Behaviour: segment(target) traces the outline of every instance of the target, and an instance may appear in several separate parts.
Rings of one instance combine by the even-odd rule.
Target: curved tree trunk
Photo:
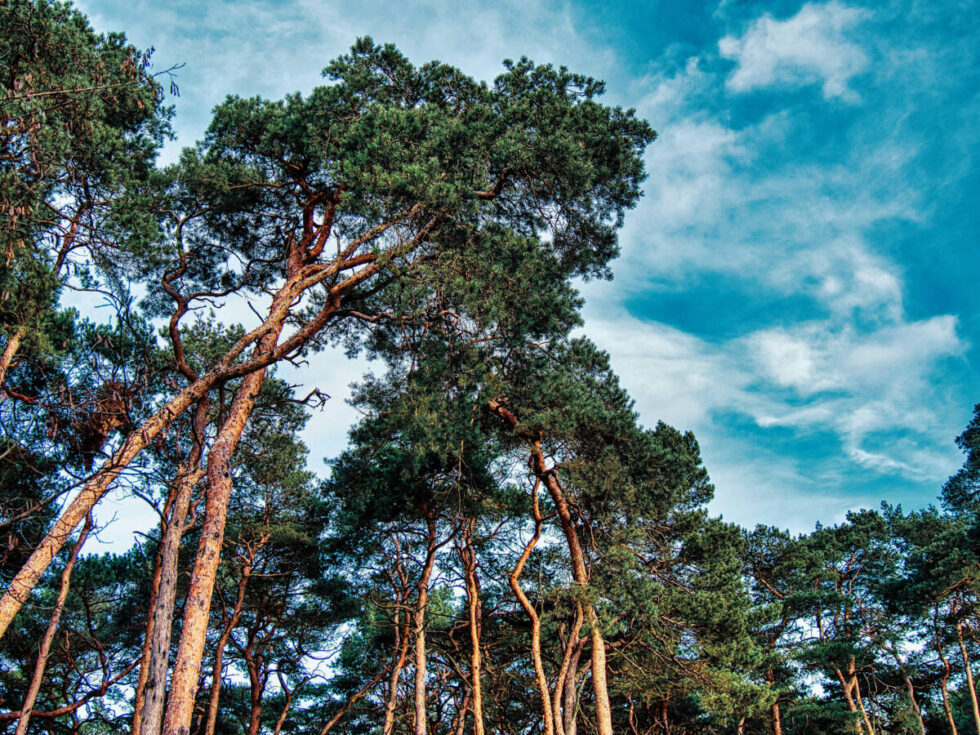
[[[243,336],[223,357],[214,368],[183,389],[137,429],[129,434],[113,454],[89,479],[73,500],[68,504],[9,585],[0,601],[0,639],[4,635],[10,623],[54,558],[77,527],[129,463],[180,415],[192,405],[206,397],[209,391],[230,380],[243,377],[246,381],[257,374],[262,376],[268,366],[278,361],[319,333],[336,313],[343,295],[379,271],[374,255],[351,257],[356,248],[383,232],[391,225],[374,227],[352,243],[331,265],[320,267],[312,275],[291,261],[288,278],[276,294],[263,323]],[[291,307],[309,289],[349,267],[354,259],[364,267],[331,288],[325,304],[315,316],[280,344],[275,344]],[[257,343],[253,358],[242,363],[235,362],[244,350]],[[428,230],[428,224],[409,244],[416,243]],[[302,259],[303,253],[294,253],[289,261]]]
[[[531,637],[532,658],[536,679],[542,702],[545,735],[554,735],[554,715],[546,676],[543,667],[540,638],[540,620],[538,614],[520,586],[519,577],[533,549],[540,537],[543,523],[538,501],[538,488],[541,482],[537,479],[532,492],[533,514],[535,522],[534,534],[527,543],[509,579],[511,588],[531,621],[532,626]]]
[[[519,436],[528,441],[531,451],[529,464],[535,476],[545,484],[558,513],[560,524],[568,545],[574,581],[584,590],[589,581],[584,554],[573,519],[556,472],[548,468],[541,446],[541,437],[518,432]],[[590,624],[589,636],[592,643],[592,678],[597,716],[597,727],[599,735],[613,735],[610,704],[606,676],[605,645],[598,616],[592,604],[585,604],[585,618]],[[518,418],[499,401],[493,400],[488,407],[513,429],[518,429]]]

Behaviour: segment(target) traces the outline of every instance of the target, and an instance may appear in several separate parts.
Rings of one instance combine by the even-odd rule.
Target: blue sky
[[[977,2],[672,2],[616,3],[504,1],[489,3],[339,1],[135,2],[131,0],[85,0],[78,4],[99,30],[123,30],[138,46],[154,46],[157,69],[180,63],[175,142],[165,158],[202,135],[212,107],[228,93],[274,97],[317,85],[321,68],[362,34],[394,43],[418,63],[438,58],[486,80],[498,73],[501,60],[525,55],[607,80],[607,101],[636,108],[661,134],[648,153],[645,198],[627,220],[613,282],[586,284],[586,334],[608,351],[648,426],[660,419],[695,432],[718,491],[711,509],[740,524],[770,523],[799,531],[840,520],[847,509],[890,501],[910,507],[928,504],[962,460],[953,443],[980,397],[976,345],[980,338],[980,262],[976,255],[980,216],[974,202],[980,192],[980,31]],[[337,452],[353,413],[339,400],[366,366],[328,353],[294,380],[318,384],[336,398],[306,432],[313,458]]]

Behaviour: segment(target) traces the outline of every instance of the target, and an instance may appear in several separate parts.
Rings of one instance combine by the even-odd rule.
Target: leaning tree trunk
[[[0,357],[0,401],[5,395],[2,388],[5,381],[7,371],[12,363],[15,356],[26,333],[25,328],[21,326],[9,337],[6,345]]]
[[[222,358],[214,368],[184,388],[138,428],[129,434],[109,459],[92,475],[78,494],[65,508],[26,562],[11,581],[0,602],[0,639],[4,635],[10,623],[54,558],[77,527],[131,461],[179,416],[192,405],[201,400],[214,388],[236,378],[262,376],[269,365],[280,360],[318,334],[336,314],[343,295],[379,271],[375,256],[350,256],[357,247],[386,229],[377,226],[354,242],[329,266],[318,269],[314,276],[295,264],[290,265],[288,278],[276,294],[263,323],[243,336]],[[292,306],[308,290],[345,269],[354,259],[365,266],[331,288],[325,304],[315,316],[280,344],[275,344]],[[236,363],[237,358],[252,344],[257,344],[254,357],[242,363]],[[294,253],[289,260],[301,259],[303,253]],[[422,237],[427,227],[415,239]]]
[[[138,735],[159,735],[163,717],[176,596],[180,542],[183,535],[193,489],[202,474],[200,470],[188,468],[178,480],[177,496],[173,505],[161,548],[160,586],[153,612],[152,633],[143,708],[139,722]]]
[[[87,538],[91,525],[90,515],[86,520],[78,540],[72,550],[62,573],[58,597],[38,654],[32,679],[21,708],[15,735],[25,735],[42,682],[47,662],[69,591],[71,573],[81,548]]]
[[[231,616],[222,631],[216,644],[211,678],[212,682],[206,723],[204,735],[213,735],[215,730],[222,684],[223,656],[227,643],[233,631],[240,619],[243,607],[247,583],[251,575],[251,559],[243,569],[242,576],[238,584],[235,604]]]
[[[196,558],[185,605],[183,626],[172,678],[163,731],[165,735],[188,735],[190,728],[209,619],[211,600],[220,559],[229,500],[232,487],[231,460],[263,381],[265,372],[265,367],[243,378],[225,420],[209,452],[207,465],[208,487],[205,514]],[[280,322],[261,338],[255,350],[256,356],[268,354],[274,349],[284,324]]]

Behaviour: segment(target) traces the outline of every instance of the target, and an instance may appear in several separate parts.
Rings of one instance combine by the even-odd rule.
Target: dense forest
[[[603,105],[601,81],[521,58],[488,84],[438,62],[414,67],[398,50],[363,39],[324,69],[324,86],[279,100],[227,97],[200,143],[167,167],[155,159],[170,132],[172,80],[120,34],[99,35],[71,5],[43,0],[0,1],[0,580],[0,733],[249,733],[545,733],[775,733],[979,733],[980,715],[973,670],[980,655],[980,405],[958,442],[967,459],[930,508],[909,512],[895,506],[850,513],[844,523],[797,536],[766,526],[745,530],[707,513],[713,489],[693,435],[664,424],[644,428],[604,353],[578,334],[581,279],[608,278],[620,227],[641,194],[644,150],[656,133],[630,110]],[[314,473],[300,432],[327,395],[295,391],[280,370],[335,344],[375,361],[350,398],[361,416],[325,478]],[[100,532],[93,508],[111,490],[148,503],[160,520],[124,552],[107,553],[91,542]],[[96,319],[71,306],[91,293],[113,308]]]

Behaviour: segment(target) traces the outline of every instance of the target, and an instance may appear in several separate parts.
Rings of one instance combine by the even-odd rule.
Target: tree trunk
[[[539,444],[535,446],[534,460],[535,471],[538,476],[544,475],[544,480],[558,512],[561,526],[565,535],[571,557],[574,581],[584,589],[588,586],[588,575],[585,564],[585,558],[572,517],[556,474],[545,469],[544,458]],[[593,693],[595,698],[598,731],[600,735],[613,735],[610,706],[606,676],[605,644],[599,619],[594,607],[587,603],[584,607],[585,616],[590,626]]]
[[[60,586],[56,604],[41,644],[30,685],[21,708],[15,735],[25,735],[42,682],[51,647],[54,640],[69,590],[71,573],[81,548],[86,539],[91,527],[91,517],[88,517],[77,541],[71,552],[61,576]]]
[[[914,685],[908,675],[905,664],[895,647],[887,647],[887,643],[881,645],[892,657],[895,661],[899,669],[914,711],[916,715],[920,734],[926,735],[926,732],[920,706],[915,695]]]
[[[403,630],[399,625],[400,612],[396,612],[395,623],[395,654],[389,682],[389,692],[386,702],[383,735],[391,735],[394,730],[394,721],[397,704],[400,677],[407,655],[409,640],[407,623]]]
[[[418,602],[414,618],[415,664],[414,706],[415,714],[414,735],[426,735],[427,729],[426,698],[426,660],[425,615],[427,603],[429,580],[434,563],[435,553],[438,547],[436,535],[436,523],[431,515],[427,518],[428,540],[427,554],[422,574],[418,586]]]
[[[236,600],[232,613],[217,642],[212,670],[212,683],[205,731],[205,735],[214,735],[219,706],[223,666],[223,653],[233,630],[238,625],[243,607],[247,582],[251,575],[251,559],[243,569],[242,577],[239,581],[237,589]]]
[[[261,659],[257,662],[253,661],[247,653],[246,658],[250,676],[250,713],[248,735],[258,735],[260,726],[260,722],[262,707],[262,702],[266,681],[261,672]]]
[[[771,723],[773,731],[773,735],[782,735],[781,722],[781,714],[778,700],[772,703],[770,710]]]
[[[861,715],[853,696],[853,685],[857,682],[852,679],[852,673],[849,670],[847,678],[839,668],[834,668],[833,670],[841,685],[843,694],[847,708],[852,714]],[[864,730],[861,720],[858,718],[853,721],[858,734],[863,734]]]
[[[164,735],[189,735],[190,726],[208,625],[211,600],[221,553],[228,506],[232,486],[231,460],[266,373],[264,368],[243,377],[227,416],[209,452],[207,465],[208,487],[205,514],[197,555],[186,600],[182,633],[174,668],[164,726]],[[281,320],[273,330],[263,336],[256,347],[255,356],[270,353],[274,348],[284,324]]]
[[[386,667],[371,681],[350,697],[340,710],[328,721],[320,731],[318,735],[326,735],[345,715],[352,705],[364,696],[382,679],[388,668]]]
[[[957,727],[949,698],[948,689],[948,682],[951,677],[952,672],[952,668],[944,652],[942,644],[939,637],[938,624],[935,634],[935,639],[938,655],[944,667],[944,671],[940,681],[940,686],[944,709],[950,729],[950,735],[958,735]]]
[[[188,467],[183,469],[177,480],[176,494],[162,542],[160,556],[160,581],[159,590],[152,613],[152,633],[150,643],[150,658],[148,662],[143,707],[138,719],[139,729],[133,731],[139,735],[159,735],[163,717],[177,583],[180,542],[185,530],[185,524],[194,487],[203,474],[197,467]]]
[[[547,679],[543,667],[540,638],[540,620],[538,614],[520,586],[519,577],[533,549],[540,537],[543,523],[538,501],[538,490],[541,480],[536,479],[532,494],[532,503],[535,528],[533,536],[527,543],[509,579],[511,588],[531,621],[532,626],[531,639],[532,659],[538,687],[542,700],[542,704],[545,735],[554,735],[554,717]]]
[[[562,488],[556,472],[552,469],[548,469],[541,446],[541,437],[518,432],[529,443],[531,450],[529,464],[535,476],[543,482],[547,488],[558,513],[561,527],[566,539],[572,564],[573,580],[585,591],[589,582],[584,553]],[[610,706],[606,676],[605,645],[597,613],[590,603],[584,606],[586,618],[590,625],[590,639],[592,643],[592,679],[597,715],[598,735],[613,735]],[[493,399],[487,407],[513,429],[518,429],[518,418],[499,401]]]
[[[342,295],[377,271],[377,265],[367,266],[331,289],[327,302],[314,318],[278,346],[276,342],[292,305],[304,292],[340,269],[342,264],[304,280],[302,268],[293,272],[275,296],[265,321],[240,339],[213,369],[183,389],[137,429],[128,435],[114,454],[89,479],[72,502],[66,506],[51,528],[10,583],[0,602],[0,639],[4,635],[12,620],[56,555],[76,528],[129,463],[183,412],[206,396],[211,389],[234,378],[264,374],[266,368],[303,344],[322,329],[338,309]],[[234,360],[255,340],[259,342],[252,359],[237,365]]]
[[[151,662],[155,611],[160,588],[160,584],[162,573],[162,544],[155,556],[153,574],[147,611],[138,677],[134,695],[133,716],[131,732],[137,735],[141,732],[141,726],[143,711],[145,704],[146,687]],[[172,512],[178,487],[172,483],[161,520],[162,532],[161,536],[165,536],[168,523],[166,519],[170,517]]]
[[[481,645],[482,611],[479,580],[476,568],[476,557],[472,541],[472,533],[474,522],[471,520],[464,534],[464,545],[460,552],[463,563],[469,616],[469,628],[471,643],[471,658],[470,665],[472,685],[472,709],[474,717],[474,735],[484,735],[482,699],[482,658]]]
[[[970,659],[965,643],[962,630],[962,623],[958,620],[956,626],[959,647],[960,647],[968,689],[970,697],[970,703],[976,730],[980,734],[980,713]]]
[[[869,735],[874,735],[875,732],[865,707],[855,669],[855,663],[852,657],[850,665],[851,670],[850,672],[854,697],[857,703],[865,726]]]
[[[25,327],[21,326],[9,337],[2,354],[0,354],[0,402],[5,395],[2,389],[5,380],[6,374],[15,356],[26,333]]]
[[[572,673],[572,682],[571,686],[574,694],[574,673],[577,669],[578,659],[584,639],[580,641],[579,636],[584,620],[583,612],[580,604],[576,604],[576,614],[574,622],[563,652],[563,657],[552,695],[552,710],[555,722],[555,730],[558,735],[566,735],[565,728],[565,719],[563,701],[570,670]]]
[[[565,735],[577,735],[577,719],[579,694],[577,685],[578,673],[578,665],[584,645],[584,639],[577,646],[572,658],[565,679],[562,716]]]

